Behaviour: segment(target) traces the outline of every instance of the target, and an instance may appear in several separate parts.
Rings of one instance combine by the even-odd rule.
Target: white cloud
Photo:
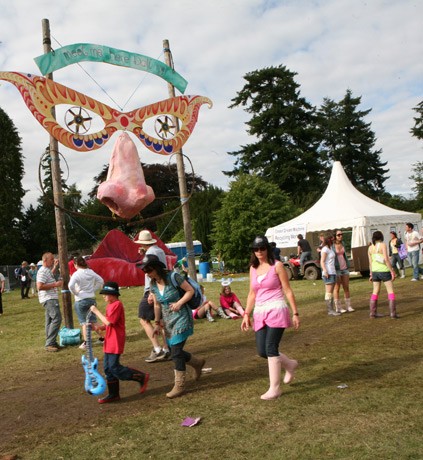
[[[414,114],[412,110],[422,98],[423,52],[423,34],[421,24],[423,2],[386,0],[329,0],[323,1],[301,0],[216,0],[207,2],[191,0],[153,2],[149,0],[105,0],[101,3],[78,0],[0,0],[0,69],[40,74],[32,58],[43,53],[41,23],[42,18],[49,18],[53,48],[74,43],[96,43],[135,52],[163,60],[162,49],[163,39],[169,39],[176,68],[188,81],[187,94],[202,94],[213,99],[213,110],[202,107],[195,131],[183,149],[192,160],[196,173],[215,185],[226,187],[229,181],[220,171],[232,169],[234,158],[225,154],[250,141],[245,129],[248,115],[239,108],[229,109],[230,101],[242,87],[245,73],[265,67],[283,64],[298,74],[296,79],[301,86],[301,95],[317,106],[326,97],[339,101],[350,88],[355,96],[362,96],[362,109],[373,109],[367,118],[378,139],[376,147],[384,149],[380,160],[388,162],[390,179],[386,182],[387,191],[408,194],[413,184],[409,179],[412,164],[422,159],[422,145],[410,135]],[[123,110],[127,110],[168,97],[166,83],[153,75],[102,64],[83,63],[82,67],[117,101],[116,108],[123,106],[136,88],[140,86]],[[32,117],[15,88],[5,82],[0,82],[0,106],[13,120],[21,136],[26,168],[24,187],[30,191],[25,198],[25,205],[38,198],[38,161],[48,142],[48,135]],[[92,187],[92,179],[108,161],[113,145],[113,139],[107,146],[92,153],[79,153],[60,148],[70,167],[69,183],[76,182],[86,194]],[[79,66],[74,65],[56,72],[55,80],[115,107],[113,103]],[[149,152],[138,143],[140,159],[148,163],[168,161]]]

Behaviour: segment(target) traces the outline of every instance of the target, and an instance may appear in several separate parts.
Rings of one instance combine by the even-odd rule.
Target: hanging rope
[[[128,221],[128,219],[121,218],[114,215],[112,216],[102,216],[84,213],[77,211],[70,210],[56,203],[52,198],[48,196],[43,183],[41,174],[43,157],[51,154],[50,151],[46,151],[41,156],[39,166],[39,183],[42,193],[46,200],[50,201],[54,206],[66,214],[94,220],[120,222],[125,223],[128,227],[153,222],[180,210],[184,204],[190,200],[194,191],[195,183],[195,172],[191,160],[184,153],[183,156],[189,163],[191,168],[192,182],[192,187],[187,197],[180,199],[180,205],[170,210],[149,218],[141,218],[135,221]],[[60,152],[57,152],[64,160],[67,166],[69,173],[69,168],[66,160]],[[155,199],[164,200],[170,198],[168,197],[159,197]],[[172,154],[169,160],[170,161],[173,156]],[[170,196],[173,197],[177,196]]]

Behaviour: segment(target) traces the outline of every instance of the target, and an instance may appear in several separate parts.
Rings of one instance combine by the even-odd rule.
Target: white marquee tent
[[[352,228],[352,234],[351,247],[353,248],[367,245],[371,240],[372,231],[379,230],[385,235],[385,240],[389,240],[389,233],[392,229],[403,232],[406,221],[414,224],[417,231],[422,227],[422,216],[418,213],[411,213],[394,209],[373,200],[364,195],[355,188],[348,178],[340,162],[334,162],[329,183],[322,197],[309,209],[298,217],[267,230],[266,235],[270,241],[275,241],[278,247],[293,247],[297,245],[296,235],[300,233],[305,234],[309,232],[339,229]]]

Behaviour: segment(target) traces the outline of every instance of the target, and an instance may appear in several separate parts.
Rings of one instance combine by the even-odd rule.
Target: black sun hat
[[[105,282],[102,289],[100,290],[100,294],[103,295],[109,295],[120,296],[119,288],[118,283],[111,281],[107,281],[109,282]]]
[[[254,249],[262,247],[269,247],[269,243],[267,237],[260,235],[258,236],[256,236],[251,245],[251,248]]]
[[[148,266],[155,267],[153,266],[158,266],[162,268],[166,268],[165,264],[163,264],[157,256],[153,254],[146,254],[140,265],[136,264],[143,270]]]

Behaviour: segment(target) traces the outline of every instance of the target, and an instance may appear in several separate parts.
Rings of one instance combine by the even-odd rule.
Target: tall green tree
[[[410,177],[411,180],[414,180],[415,184],[413,190],[416,194],[416,210],[423,210],[423,160],[413,164],[413,173]]]
[[[319,141],[316,128],[315,108],[300,95],[300,85],[294,81],[295,74],[282,65],[278,67],[270,67],[248,73],[244,77],[247,83],[232,101],[230,108],[241,106],[251,117],[247,124],[247,132],[256,138],[255,142],[242,146],[240,150],[228,153],[236,158],[234,170],[224,173],[233,177],[240,173],[248,174],[254,173],[266,180],[277,184],[281,190],[290,194],[294,200],[299,201],[310,194],[316,199],[322,188],[322,165],[318,152]]]
[[[213,244],[210,238],[212,232],[215,213],[221,207],[224,194],[223,189],[210,185],[203,191],[199,191],[193,195],[190,201],[190,212],[193,223],[194,235],[197,240],[201,241],[204,254],[205,253],[211,253]]]
[[[22,186],[22,181],[24,172],[23,157],[21,149],[21,139],[18,134],[17,130],[9,116],[0,108],[0,217],[0,264],[15,264],[26,256],[22,241],[20,225],[22,218],[22,202],[25,192]]]
[[[415,123],[413,128],[411,128],[411,133],[417,138],[421,140],[423,139],[423,101],[422,101],[412,110],[416,111],[417,115],[417,116],[413,118]]]
[[[231,183],[229,191],[224,195],[221,208],[216,211],[211,239],[214,243],[213,252],[220,255],[225,262],[225,266],[230,269],[243,270],[247,269],[250,256],[249,246],[257,234],[264,234],[268,228],[290,219],[297,213],[297,209],[288,195],[280,190],[277,185],[269,182],[254,174],[252,175],[241,174]]]
[[[361,103],[361,97],[353,97],[351,91],[348,89],[343,99],[337,103],[326,97],[318,113],[318,122],[321,138],[320,154],[326,165],[326,175],[330,172],[330,164],[334,161],[341,161],[346,173],[353,184],[367,195],[375,197],[384,191],[384,183],[387,179],[388,169],[384,169],[387,163],[381,162],[380,157],[382,150],[374,150],[376,139],[370,123],[366,123],[365,118],[372,110],[358,110]]]

